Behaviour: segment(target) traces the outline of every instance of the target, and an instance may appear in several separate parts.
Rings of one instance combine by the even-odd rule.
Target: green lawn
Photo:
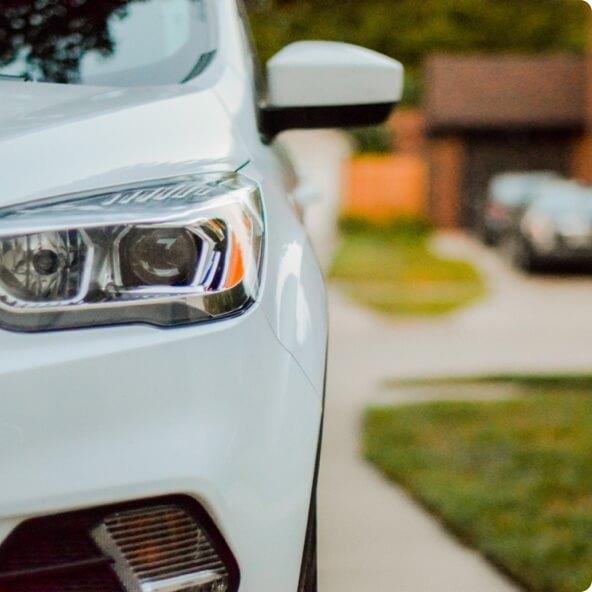
[[[561,383],[561,377],[517,377],[513,383],[524,387],[524,393],[517,398],[500,402],[474,403],[434,403],[395,408],[371,408],[365,416],[364,449],[366,457],[389,478],[399,483],[440,518],[462,539],[473,546],[531,591],[542,592],[580,592],[588,588],[592,579],[592,402],[590,377],[568,377],[569,381]],[[502,381],[503,377],[492,377],[488,381]]]
[[[367,227],[353,227],[344,231],[330,271],[331,278],[340,283],[351,297],[360,303],[386,314],[416,316],[445,314],[475,301],[484,294],[484,286],[481,276],[469,262],[443,258],[432,251],[429,245],[429,233],[420,226],[401,226],[382,229]]]

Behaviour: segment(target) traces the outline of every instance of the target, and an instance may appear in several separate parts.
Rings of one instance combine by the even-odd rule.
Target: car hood
[[[226,169],[239,167],[247,158],[234,132],[231,119],[213,90],[198,90],[190,86],[119,89],[0,81],[0,207],[50,196],[104,188],[120,184],[185,174],[204,169]]]

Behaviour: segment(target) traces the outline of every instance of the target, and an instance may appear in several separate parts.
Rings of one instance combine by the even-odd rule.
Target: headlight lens
[[[198,268],[202,249],[198,237],[185,228],[161,228],[159,229],[134,229],[124,236],[119,245],[122,277],[122,283],[123,287],[136,288],[143,286],[189,286]]]
[[[69,301],[77,296],[84,281],[84,273],[90,249],[81,232],[71,231],[41,233],[16,237],[10,237],[0,241],[0,284],[3,294],[2,301],[13,302],[21,301],[31,303],[49,301]]]
[[[542,252],[548,252],[553,250],[556,245],[556,235],[557,229],[554,220],[542,212],[533,211],[528,213],[523,220],[523,228],[535,246]]]
[[[264,223],[260,194],[256,185],[245,177],[235,174],[211,174],[181,178],[109,191],[100,194],[72,196],[0,210],[0,325],[11,329],[32,331],[137,322],[171,326],[216,319],[243,311],[258,295],[264,235]]]

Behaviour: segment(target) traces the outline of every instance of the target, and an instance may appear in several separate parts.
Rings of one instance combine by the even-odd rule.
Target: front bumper
[[[563,265],[570,266],[587,266],[592,265],[592,241],[589,236],[577,237],[570,237],[556,236],[552,247],[548,248],[543,248],[539,245],[533,244],[533,250],[537,258],[549,265],[559,266]]]
[[[138,326],[30,335],[0,332],[0,392],[2,412],[0,418],[0,542],[24,519],[109,504],[173,494],[190,494],[208,511],[236,557],[241,573],[241,591],[295,590],[299,578],[322,410],[322,394],[315,391],[295,360],[280,344],[263,314],[256,309],[245,317],[216,324],[169,330]]]

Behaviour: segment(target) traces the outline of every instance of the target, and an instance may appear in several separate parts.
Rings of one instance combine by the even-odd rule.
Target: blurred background
[[[325,444],[320,487],[320,591],[487,592],[522,590],[541,592],[580,592],[592,583],[592,86],[592,11],[583,0],[248,0],[248,8],[263,61],[292,40],[331,39],[363,45],[397,58],[407,67],[405,102],[384,127],[341,133],[333,131],[287,133],[277,140],[308,188],[307,224],[328,277],[332,322]]]

